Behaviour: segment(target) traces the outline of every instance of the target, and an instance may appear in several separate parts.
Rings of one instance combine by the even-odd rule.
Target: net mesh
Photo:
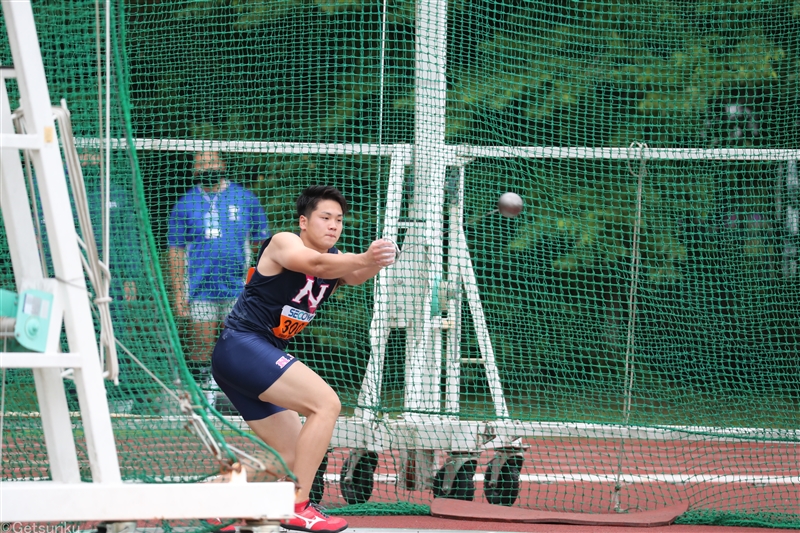
[[[315,495],[335,514],[423,514],[435,495],[555,511],[636,513],[687,500],[691,507],[679,522],[800,527],[800,349],[800,257],[799,112],[800,4],[792,0],[570,2],[287,0],[160,2],[129,0],[111,2],[111,173],[116,205],[109,222],[114,325],[119,341],[171,390],[187,391],[219,441],[269,457],[206,374],[213,333],[199,329],[191,314],[223,313],[235,293],[214,283],[192,297],[215,305],[180,307],[182,280],[173,249],[186,247],[184,225],[215,235],[235,213],[175,209],[195,189],[197,153],[206,153],[253,216],[245,237],[257,242],[265,218],[271,233],[298,230],[293,201],[308,184],[332,184],[352,202],[339,248],[360,253],[378,236],[392,234],[405,252],[377,281],[338,291],[317,318],[291,342],[290,351],[332,384],[344,407]],[[184,425],[174,398],[123,350],[120,385],[107,385],[125,479],[149,481],[206,479],[219,471],[218,461]],[[99,136],[98,65],[105,55],[104,13],[90,0],[36,1],[34,10],[52,100],[67,100],[80,153],[93,153]],[[3,480],[48,477],[31,371],[9,370],[5,377]],[[206,260],[227,264],[240,281],[253,259],[246,242]],[[518,192],[526,207],[515,219],[496,212],[499,195]],[[0,286],[13,290],[8,245],[3,240]],[[83,169],[90,188],[99,184],[100,169],[89,156]],[[8,44],[3,40],[0,61],[10,63]],[[280,458],[272,458],[275,473],[285,473]]]

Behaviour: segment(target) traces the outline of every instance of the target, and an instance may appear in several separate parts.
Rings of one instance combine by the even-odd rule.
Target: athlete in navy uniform
[[[284,528],[315,533],[335,533],[347,528],[347,521],[338,517],[329,517],[313,504],[309,504],[309,491],[319,465],[327,451],[341,406],[338,396],[324,380],[285,350],[290,340],[312,320],[320,307],[338,286],[361,284],[395,261],[396,247],[390,240],[375,240],[363,254],[341,253],[334,247],[341,234],[347,207],[346,199],[336,188],[324,186],[313,186],[306,189],[297,200],[300,234],[280,232],[264,242],[260,250],[256,269],[227,318],[212,355],[212,370],[215,380],[257,436],[279,453],[298,479],[294,518],[283,523]],[[298,414],[307,417],[302,425]]]

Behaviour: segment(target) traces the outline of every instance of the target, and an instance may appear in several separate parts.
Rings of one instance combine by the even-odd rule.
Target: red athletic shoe
[[[348,527],[348,523],[342,518],[328,516],[316,503],[311,503],[302,511],[294,513],[294,518],[287,521],[282,521],[281,525],[286,529],[311,533],[337,533],[342,531]]]

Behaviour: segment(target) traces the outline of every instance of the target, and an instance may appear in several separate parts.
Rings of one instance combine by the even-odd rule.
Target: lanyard
[[[225,190],[226,184],[222,182],[218,191],[214,195],[212,199],[201,186],[197,186],[204,200],[210,204],[210,209],[203,215],[204,223],[204,233],[206,239],[213,239],[220,238],[222,235],[220,224],[220,219],[217,207],[217,203],[220,193]]]
[[[209,212],[213,214],[217,214],[217,201],[219,196],[227,187],[227,182],[221,179],[218,191],[214,194],[213,198],[210,197],[202,187],[203,186],[198,185],[198,189],[201,194],[206,201],[210,204]]]
[[[217,203],[218,197],[221,191],[217,191],[212,198],[201,188],[203,187],[198,186],[201,193],[206,202],[210,204],[209,212],[213,214],[217,213]]]

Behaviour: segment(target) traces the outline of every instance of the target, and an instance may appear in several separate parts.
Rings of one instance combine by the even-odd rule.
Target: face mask
[[[217,185],[222,178],[224,177],[224,173],[222,171],[214,170],[200,171],[195,177],[195,183],[199,184],[202,187],[211,187]]]

